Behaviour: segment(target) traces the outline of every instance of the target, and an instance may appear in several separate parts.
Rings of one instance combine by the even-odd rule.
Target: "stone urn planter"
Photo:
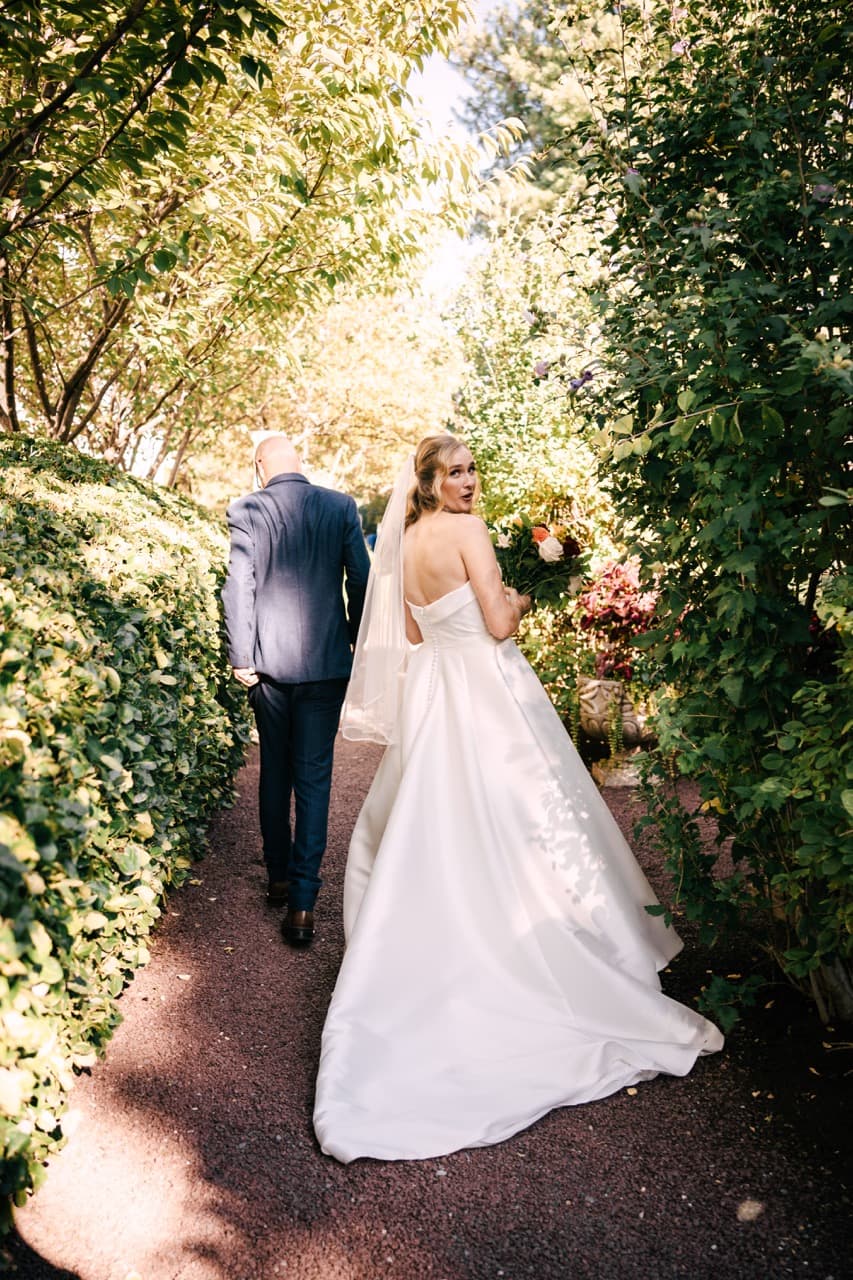
[[[621,710],[623,746],[647,745],[654,737],[646,727],[646,716],[644,712],[636,708],[627,695],[621,681],[587,676],[579,676],[577,682],[579,698],[579,723],[584,732],[591,738],[607,742],[611,737],[612,709],[613,703],[618,700]]]

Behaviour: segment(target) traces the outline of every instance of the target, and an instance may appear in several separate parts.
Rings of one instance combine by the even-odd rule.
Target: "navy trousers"
[[[291,910],[312,910],[322,881],[319,872],[326,843],[334,742],[347,685],[346,678],[284,685],[264,677],[248,691],[257,726],[260,745],[259,813],[265,860],[269,881],[290,881],[289,904]],[[291,795],[295,802],[291,829]]]

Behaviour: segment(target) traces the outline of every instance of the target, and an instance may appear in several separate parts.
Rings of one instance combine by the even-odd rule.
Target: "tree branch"
[[[126,370],[137,352],[135,346],[123,360],[119,361],[113,370],[103,383],[100,389],[95,396],[92,404],[79,421],[76,428],[72,439],[77,437],[85,430],[96,414],[108,390]]]
[[[38,131],[69,100],[76,90],[77,81],[88,77],[98,68],[105,58],[119,43],[136,22],[148,5],[150,0],[132,0],[131,6],[124,18],[117,24],[112,33],[99,47],[92,52],[87,60],[77,72],[50,101],[25,124],[20,126],[11,133],[5,145],[0,148],[0,164],[17,151],[21,144]]]
[[[61,182],[42,202],[17,223],[7,223],[5,229],[0,229],[0,234],[7,234],[13,230],[17,234],[31,226],[95,161],[103,158],[134,117],[139,113],[174,66],[185,54],[194,37],[210,18],[209,8],[205,6],[196,12],[182,43],[166,63],[162,64],[107,138],[69,174]],[[149,0],[135,0],[144,5]]]

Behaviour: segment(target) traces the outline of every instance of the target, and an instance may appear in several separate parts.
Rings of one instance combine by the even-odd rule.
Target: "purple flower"
[[[594,375],[591,370],[586,370],[578,377],[572,378],[569,383],[570,390],[577,391],[592,379]]]
[[[811,195],[814,202],[825,204],[831,201],[836,192],[836,188],[834,184],[828,183],[816,183],[812,189]]]
[[[550,364],[547,360],[540,360],[534,367],[533,372],[535,378],[544,378],[548,376]]]
[[[678,56],[685,54],[689,49],[689,40],[680,40],[672,45],[672,53]]]

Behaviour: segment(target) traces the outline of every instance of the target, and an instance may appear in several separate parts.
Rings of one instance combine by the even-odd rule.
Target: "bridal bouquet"
[[[504,583],[521,593],[531,595],[534,605],[558,605],[565,597],[576,594],[582,584],[585,566],[579,543],[564,526],[533,523],[527,516],[517,515],[491,532]]]

